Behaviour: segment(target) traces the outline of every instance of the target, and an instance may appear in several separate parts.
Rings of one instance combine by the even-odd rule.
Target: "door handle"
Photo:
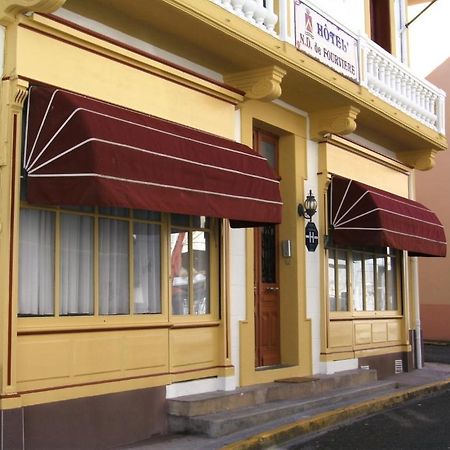
[[[279,287],[266,287],[265,290],[271,292],[279,291]]]

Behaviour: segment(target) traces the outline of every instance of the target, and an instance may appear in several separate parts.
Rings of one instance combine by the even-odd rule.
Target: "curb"
[[[401,391],[397,393],[343,407],[329,412],[319,414],[310,418],[300,420],[289,424],[222,447],[223,450],[239,450],[262,449],[274,444],[284,442],[299,436],[319,430],[349,419],[381,411],[386,408],[394,406],[406,401],[445,389],[446,387],[450,386],[450,377],[449,379]]]

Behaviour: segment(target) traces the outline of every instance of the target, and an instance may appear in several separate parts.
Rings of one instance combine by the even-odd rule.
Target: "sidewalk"
[[[224,448],[229,449],[249,449],[264,448],[277,443],[284,442],[297,436],[307,434],[328,427],[333,426],[343,421],[373,413],[411,399],[425,396],[450,387],[450,365],[438,363],[425,363],[424,368],[392,376],[383,381],[395,381],[395,389],[386,393],[375,394],[363,400],[357,398],[337,404],[332,402],[326,407],[312,413],[308,417],[294,418],[285,418],[285,423],[277,427],[267,427],[249,436],[246,430],[227,436],[215,439],[196,435],[169,435],[158,437],[132,445],[119,447],[115,450],[207,450]]]

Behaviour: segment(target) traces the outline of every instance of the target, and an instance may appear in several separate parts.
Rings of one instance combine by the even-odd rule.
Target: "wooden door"
[[[255,333],[256,367],[279,365],[281,361],[280,350],[280,307],[279,272],[278,268],[279,260],[279,253],[278,226],[270,224],[255,229],[255,258],[254,265],[255,271],[254,276],[255,284],[254,288],[255,296]],[[254,134],[255,149],[266,158],[277,173],[278,151],[278,141],[277,137],[257,129]]]

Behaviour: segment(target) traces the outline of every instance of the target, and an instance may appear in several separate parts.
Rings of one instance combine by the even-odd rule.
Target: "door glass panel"
[[[337,254],[337,259],[338,269],[337,273],[338,277],[337,284],[337,311],[348,311],[348,293],[347,270],[347,265],[346,252],[338,249]]]
[[[328,252],[328,292],[330,308],[330,311],[336,311],[337,306],[336,303],[336,296],[335,273],[335,250],[331,248]]]
[[[384,311],[386,310],[386,274],[385,257],[376,257],[376,285],[377,291],[376,295],[377,301],[377,310]]]
[[[276,230],[275,225],[270,224],[265,226],[261,228],[261,258],[262,280],[263,283],[276,283]]]
[[[172,313],[175,315],[189,315],[189,262],[190,258],[189,253],[189,233],[185,231],[172,230],[171,235],[171,264],[172,286]]]
[[[353,293],[354,311],[363,311],[363,291],[364,293],[363,284],[363,272],[362,255],[359,253],[353,253]]]
[[[264,140],[260,142],[260,146],[259,150],[260,154],[266,158],[270,166],[271,166],[275,171],[277,167],[276,156],[276,147],[273,143]]]
[[[209,233],[194,231],[193,234],[193,292],[194,298],[193,313],[197,315],[207,314],[210,312],[209,285],[210,280],[209,269]]]
[[[155,224],[140,223],[134,223],[133,234],[134,256],[134,310],[136,314],[157,313],[161,313],[161,250],[160,246],[161,236],[160,226]]]
[[[365,311],[375,311],[375,296],[374,273],[374,261],[372,257],[366,257],[364,263],[365,277],[366,299],[366,306]]]
[[[388,256],[387,259],[387,308],[389,310],[397,310],[398,307],[397,302],[396,266],[396,262],[395,258]]]
[[[60,315],[88,315],[94,313],[93,297],[94,253],[94,217],[69,214],[61,214],[60,223],[60,262],[61,266],[60,273]]]
[[[100,219],[99,224],[99,271],[100,275],[99,292],[99,310],[102,315],[129,314],[129,227],[128,222],[108,219]]]

